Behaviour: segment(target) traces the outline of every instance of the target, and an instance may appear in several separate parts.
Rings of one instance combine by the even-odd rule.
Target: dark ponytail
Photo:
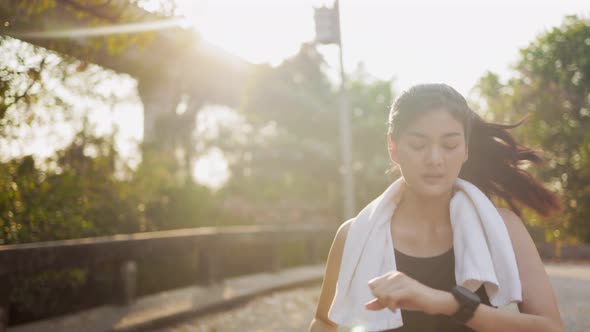
[[[403,93],[396,101],[392,107],[389,119],[389,134],[394,141],[398,138],[402,129],[419,114],[441,107],[445,108],[458,120],[463,123],[469,154],[468,160],[463,164],[459,177],[473,183],[490,198],[495,197],[503,199],[516,214],[521,216],[521,212],[517,205],[518,202],[532,209],[541,215],[547,216],[563,208],[559,198],[556,194],[548,190],[537,180],[520,166],[528,163],[541,164],[543,161],[539,153],[525,146],[518,144],[508,130],[520,125],[529,117],[527,116],[514,124],[499,124],[486,122],[479,115],[469,108],[464,97],[451,87],[445,84],[421,84],[413,87]]]

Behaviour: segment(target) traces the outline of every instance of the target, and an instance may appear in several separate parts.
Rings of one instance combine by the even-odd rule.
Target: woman
[[[397,270],[374,279],[368,284],[375,299],[366,304],[366,310],[402,310],[403,326],[389,331],[561,331],[563,327],[553,290],[537,250],[520,217],[517,201],[544,216],[562,209],[559,199],[518,166],[527,161],[538,163],[542,160],[535,152],[518,144],[507,130],[521,124],[524,119],[513,126],[487,123],[468,107],[465,98],[446,84],[425,84],[415,86],[402,94],[392,107],[389,119],[388,144],[390,158],[399,170],[407,188],[393,213],[390,224]],[[453,234],[449,213],[449,203],[453,194],[453,184],[458,177],[472,183],[488,197],[496,197],[504,200],[510,208],[497,208],[505,224],[513,249],[522,288],[522,300],[518,305],[520,313],[496,309],[491,306],[483,286],[475,292],[477,303],[471,303],[455,289]],[[354,218],[342,224],[338,230],[329,253],[323,283],[315,316],[310,327],[310,332],[337,331],[338,325],[327,317],[334,298],[341,263],[342,253],[349,228]]]

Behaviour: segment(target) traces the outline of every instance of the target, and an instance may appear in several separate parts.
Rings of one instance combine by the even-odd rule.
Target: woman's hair
[[[514,202],[517,201],[531,208],[545,217],[563,208],[558,196],[547,189],[530,174],[517,166],[529,161],[535,164],[542,164],[542,157],[535,151],[517,143],[507,129],[515,128],[524,122],[528,116],[523,118],[515,124],[499,124],[486,122],[469,107],[464,97],[453,88],[445,84],[421,84],[412,87],[397,98],[390,111],[388,126],[388,133],[395,142],[406,127],[418,116],[435,109],[445,108],[456,119],[463,124],[469,156],[468,160],[463,164],[459,177],[476,185],[488,198],[495,196],[503,199],[516,214],[521,216],[521,212]]]

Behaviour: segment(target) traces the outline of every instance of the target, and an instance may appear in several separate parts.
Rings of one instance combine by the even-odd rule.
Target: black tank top
[[[448,251],[440,255],[428,257],[419,257],[409,256],[399,251],[395,250],[395,255],[397,270],[430,287],[441,290],[450,291],[456,284],[454,269],[455,262],[453,248]],[[446,315],[431,315],[417,311],[410,311],[402,310],[403,326],[396,329],[392,329],[382,332],[442,332],[451,331],[455,332],[474,331],[468,327],[455,322]],[[482,285],[476,292],[479,296],[483,304],[490,305],[489,299]]]

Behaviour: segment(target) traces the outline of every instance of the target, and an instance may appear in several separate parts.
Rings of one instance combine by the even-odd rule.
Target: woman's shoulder
[[[336,233],[335,239],[334,240],[334,244],[339,246],[343,246],[345,241],[346,241],[347,235],[351,225],[355,218],[351,218],[340,225]]]
[[[504,220],[509,219],[514,220],[512,219],[520,220],[520,217],[513,211],[507,208],[503,207],[496,207],[497,210]]]
[[[513,211],[507,208],[497,208],[498,211],[503,220],[510,237],[513,243],[523,241],[528,242],[532,242],[531,237],[522,219]]]
[[[507,229],[512,239],[513,236],[519,237],[524,235],[528,235],[528,231],[527,231],[523,221],[515,212],[507,208],[500,207],[496,209],[502,218]]]

